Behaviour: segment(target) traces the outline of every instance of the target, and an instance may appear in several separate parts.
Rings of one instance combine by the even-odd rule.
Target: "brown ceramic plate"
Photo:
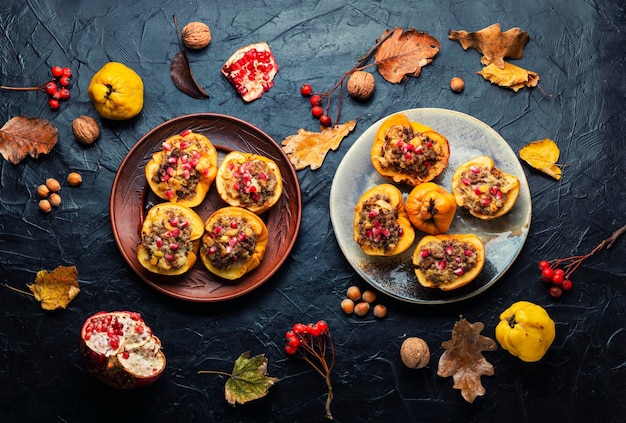
[[[143,136],[132,148],[121,163],[112,187],[110,202],[110,212],[113,235],[126,262],[143,281],[167,295],[184,300],[200,302],[215,302],[227,300],[244,295],[263,284],[277,271],[287,258],[295,242],[300,227],[302,208],[300,187],[294,168],[280,147],[270,136],[247,122],[226,115],[203,113],[177,117],[156,127]],[[229,281],[218,277],[209,272],[199,260],[190,271],[180,276],[163,276],[147,271],[138,261],[135,251],[141,239],[141,228],[145,215],[151,206],[163,201],[152,192],[145,179],[144,170],[153,153],[161,149],[161,144],[165,139],[186,129],[203,134],[208,137],[217,149],[220,161],[229,152],[234,150],[259,154],[273,159],[279,166],[283,180],[283,193],[279,202],[261,216],[268,228],[270,238],[265,255],[259,266],[236,281]],[[213,185],[205,200],[194,209],[204,221],[217,209],[227,206],[219,196]]]

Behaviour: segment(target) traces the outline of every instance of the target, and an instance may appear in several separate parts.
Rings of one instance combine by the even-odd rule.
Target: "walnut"
[[[410,337],[405,339],[401,346],[400,353],[403,363],[408,367],[414,369],[419,369],[424,367],[430,362],[430,351],[428,345],[423,339],[416,337]]]
[[[182,32],[182,37],[184,45],[187,47],[195,50],[204,48],[208,46],[211,41],[211,32],[208,26],[201,22],[191,22],[183,27]]]
[[[350,96],[358,100],[362,101],[367,99],[373,94],[375,86],[375,82],[374,78],[372,74],[364,71],[355,71],[348,80],[347,85],[348,92]]]
[[[91,144],[99,137],[100,133],[100,129],[97,122],[92,117],[88,116],[78,116],[72,123],[72,131],[76,139],[81,143],[87,145]]]

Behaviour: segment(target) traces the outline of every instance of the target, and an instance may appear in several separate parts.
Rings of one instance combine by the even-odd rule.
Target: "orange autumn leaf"
[[[523,51],[530,38],[527,33],[519,28],[512,28],[503,33],[498,22],[487,27],[475,32],[468,32],[464,30],[450,30],[448,39],[459,42],[464,50],[472,48],[482,54],[481,61],[484,65],[495,64],[495,66],[501,69],[505,68],[504,58],[519,59],[523,58]]]
[[[518,151],[521,159],[525,161],[531,166],[551,176],[557,180],[561,179],[561,170],[556,164],[559,158],[560,150],[554,141],[546,138],[542,140],[531,142]]]
[[[39,271],[33,284],[27,286],[33,293],[35,297],[41,304],[42,309],[47,310],[55,310],[61,308],[65,309],[69,303],[77,296],[80,291],[78,283],[78,273],[75,266],[66,267],[64,266],[59,266],[51,272],[44,270]]]
[[[487,65],[482,70],[477,73],[494,84],[512,89],[516,92],[523,87],[535,87],[539,81],[539,77],[537,73],[522,68],[504,61],[504,68],[500,69],[494,64]]]
[[[374,57],[378,72],[386,80],[391,83],[400,83],[407,76],[418,77],[422,68],[431,62],[440,50],[440,42],[434,37],[427,33],[411,28],[404,32],[400,26],[392,30],[387,29],[383,33],[381,39],[382,41],[377,50]]]
[[[490,376],[494,374],[494,366],[488,362],[482,354],[482,351],[495,351],[497,347],[494,340],[480,334],[484,327],[483,322],[469,323],[464,317],[455,323],[450,340],[442,342],[441,346],[446,350],[439,359],[437,374],[442,377],[453,377],[454,383],[453,388],[460,389],[463,397],[467,402],[472,403],[479,396],[484,395],[486,391],[481,382],[481,376]]]
[[[0,130],[0,152],[4,158],[14,164],[17,164],[28,155],[37,158],[39,154],[46,154],[50,152],[55,145],[58,139],[57,129],[53,124],[46,120],[41,118],[30,118],[23,116],[17,116],[6,122]]]
[[[353,130],[356,125],[356,119],[345,123],[331,127],[322,127],[321,132],[313,132],[299,129],[296,135],[287,136],[282,142],[283,150],[297,171],[310,166],[311,170],[318,169],[322,164],[328,151],[337,149],[344,138]]]

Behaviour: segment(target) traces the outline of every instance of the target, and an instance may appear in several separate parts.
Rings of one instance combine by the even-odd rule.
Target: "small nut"
[[[50,191],[48,187],[44,184],[42,184],[37,187],[37,193],[38,197],[42,198],[46,198],[50,193]]]
[[[61,197],[59,194],[55,193],[51,194],[48,200],[50,205],[53,207],[59,207],[61,204]]]
[[[41,201],[40,199],[38,206],[40,210],[44,213],[49,213],[51,210],[51,206],[50,202],[46,199],[42,199]]]
[[[363,71],[355,71],[349,78],[347,84],[347,89],[350,96],[361,101],[367,100],[373,94],[375,87],[375,81],[374,77],[371,73]]]
[[[356,304],[354,308],[354,312],[356,315],[361,317],[366,315],[369,312],[370,308],[370,304],[367,302],[360,302]]]
[[[464,81],[462,78],[458,77],[453,77],[450,82],[450,86],[451,90],[455,92],[459,92],[463,91],[464,87]]]
[[[387,307],[381,304],[378,304],[374,307],[373,312],[374,316],[378,318],[382,318],[386,316],[387,312]]]
[[[74,187],[80,185],[82,182],[82,177],[80,173],[76,172],[72,172],[68,175],[67,179],[67,183],[68,181],[69,185]]]
[[[60,191],[61,187],[61,186],[58,180],[54,178],[48,178],[46,181],[46,187],[52,192],[56,192]]]
[[[347,290],[346,294],[348,298],[352,300],[353,301],[357,301],[361,299],[361,292],[358,286],[350,286]]]
[[[354,301],[349,298],[344,298],[341,303],[341,307],[344,313],[349,315],[353,313],[355,308],[355,306]]]
[[[72,131],[77,141],[85,145],[90,145],[99,137],[100,133],[100,129],[96,120],[89,116],[78,116],[72,123]]]
[[[374,303],[372,302],[376,301],[377,296],[375,292],[370,290],[366,290],[368,291],[363,292],[362,297],[363,301],[365,301],[369,303]]]
[[[182,32],[182,40],[186,47],[196,50],[204,48],[208,46],[211,41],[211,32],[208,26],[201,22],[191,22],[183,27]]]
[[[400,355],[403,363],[408,367],[414,369],[419,369],[424,367],[430,362],[430,351],[428,345],[423,339],[416,337],[410,337],[405,339],[400,348]]]

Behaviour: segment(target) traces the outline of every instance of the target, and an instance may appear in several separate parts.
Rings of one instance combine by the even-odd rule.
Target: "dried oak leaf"
[[[382,41],[377,50],[374,57],[378,72],[386,80],[391,83],[401,83],[406,76],[418,77],[422,68],[431,62],[440,50],[440,42],[434,37],[427,33],[419,31],[413,28],[403,31],[401,27],[397,27],[392,30],[388,29],[383,32],[381,39]]]
[[[489,64],[480,71],[476,73],[492,83],[503,87],[512,88],[515,92],[524,87],[535,87],[539,81],[539,77],[537,73],[522,68],[504,61],[504,68],[500,69],[494,64]]]
[[[267,369],[268,359],[262,354],[249,358],[249,352],[245,352],[235,361],[232,373],[225,386],[225,398],[230,405],[235,406],[237,403],[242,404],[265,396],[270,388],[278,381],[278,378],[267,376]]]
[[[501,69],[505,67],[503,58],[520,59],[523,57],[523,51],[530,38],[527,33],[519,28],[512,28],[503,33],[499,23],[495,23],[476,32],[468,32],[464,30],[450,30],[448,39],[459,42],[464,50],[472,48],[482,54],[481,61],[484,65],[494,64]]]
[[[80,291],[78,283],[78,273],[75,266],[59,266],[51,272],[44,270],[40,270],[37,274],[34,283],[26,286],[33,292],[35,297],[41,304],[42,309],[47,310],[65,309],[70,302],[77,296]]]
[[[495,340],[479,334],[484,328],[483,322],[469,323],[464,317],[461,320],[455,323],[450,340],[444,341],[441,345],[446,350],[440,357],[437,374],[442,377],[452,376],[454,381],[453,388],[460,389],[463,399],[472,404],[476,397],[484,395],[486,391],[481,382],[480,377],[494,375],[494,368],[484,357],[481,352],[497,350]]]
[[[24,116],[17,116],[6,122],[0,130],[0,152],[4,158],[14,164],[17,164],[28,155],[36,159],[39,154],[48,154],[56,144],[58,139],[57,129],[53,124],[46,120],[41,118],[31,118]]]
[[[322,127],[321,132],[313,132],[302,129],[298,130],[297,134],[288,136],[282,141],[283,150],[297,171],[310,166],[311,170],[318,169],[322,164],[328,151],[337,149],[342,141],[356,126],[356,119],[342,124],[331,127]]]
[[[546,138],[542,140],[531,142],[518,151],[521,159],[525,161],[531,166],[551,176],[557,180],[561,179],[561,170],[556,164],[559,158],[560,150],[554,141]]]

